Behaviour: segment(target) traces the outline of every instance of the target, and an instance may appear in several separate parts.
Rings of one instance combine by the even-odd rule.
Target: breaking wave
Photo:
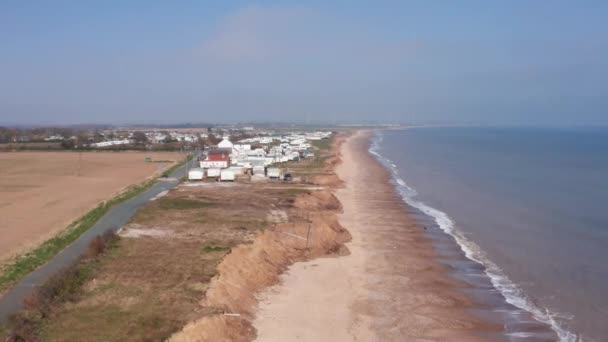
[[[493,285],[503,296],[508,303],[520,309],[528,312],[537,320],[550,326],[562,342],[572,342],[579,341],[576,335],[564,328],[557,320],[564,317],[537,306],[528,298],[520,287],[509,279],[495,263],[488,259],[483,250],[476,244],[465,237],[463,233],[456,229],[453,221],[446,213],[432,207],[417,199],[417,192],[400,177],[396,165],[389,159],[381,155],[378,151],[383,138],[383,132],[377,132],[368,151],[374,156],[391,172],[392,180],[403,200],[408,204],[433,219],[442,231],[453,237],[468,259],[484,266],[485,273]],[[523,332],[516,332],[506,336],[517,338],[522,337]]]

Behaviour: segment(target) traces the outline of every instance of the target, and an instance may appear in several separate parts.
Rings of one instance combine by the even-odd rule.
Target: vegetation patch
[[[329,138],[325,138],[320,140],[312,141],[311,144],[314,150],[314,156],[309,158],[302,159],[298,161],[290,161],[281,163],[277,163],[274,165],[285,170],[295,176],[304,177],[309,177],[319,175],[324,173],[324,169],[328,160],[331,156],[331,147],[333,146],[336,135],[334,132]]]
[[[221,252],[229,250],[231,248],[210,244],[212,245],[207,245],[202,248],[202,252],[205,253],[217,252]]]
[[[193,158],[192,154],[189,154],[184,160],[178,163],[177,163],[168,169],[163,172],[163,176],[169,177],[172,174],[180,167],[188,162]]]
[[[46,150],[61,150],[64,148],[60,142],[29,142],[27,143],[4,143],[0,144],[0,150],[5,151],[24,151],[29,150],[33,151]]]
[[[197,209],[208,208],[211,204],[208,202],[199,200],[195,200],[184,198],[168,198],[162,197],[164,198],[159,199],[159,208],[167,210],[176,210]]]
[[[285,193],[291,196],[295,196],[294,197],[301,194],[306,194],[310,193],[310,190],[302,188],[303,189],[295,188],[290,188],[286,190],[285,189]]]
[[[111,231],[91,241],[86,256],[75,264],[64,269],[53,276],[24,300],[24,311],[12,317],[9,323],[10,332],[8,341],[35,341],[40,340],[45,321],[52,317],[57,306],[69,302],[77,300],[83,292],[83,285],[92,278],[95,270],[98,266],[99,258],[110,248],[116,244],[118,237]]]
[[[311,145],[315,147],[320,150],[329,150],[333,141],[333,136],[334,138],[335,134],[332,134],[329,138],[325,138],[320,140],[315,140],[311,142]]]

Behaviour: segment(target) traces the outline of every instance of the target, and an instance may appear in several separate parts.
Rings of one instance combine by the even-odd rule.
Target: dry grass
[[[39,334],[45,341],[99,340],[104,341],[158,341],[166,339],[190,322],[206,317],[219,317],[225,305],[201,305],[212,279],[218,274],[218,265],[228,256],[243,250],[243,246],[253,245],[260,231],[275,225],[269,215],[269,211],[286,213],[288,222],[281,223],[282,228],[297,234],[305,234],[308,219],[318,220],[320,225],[329,225],[319,217],[309,217],[308,208],[334,211],[340,209],[331,198],[321,198],[300,185],[272,182],[259,184],[241,183],[235,186],[180,187],[160,199],[150,202],[135,215],[124,231],[150,232],[150,234],[126,234],[99,258],[95,268],[78,287],[78,295],[65,302],[54,303],[51,313],[44,318]],[[311,177],[324,174],[330,150],[319,149],[318,158],[302,161],[299,167]],[[327,239],[327,246],[337,246],[334,235],[345,235],[337,226]],[[95,255],[105,245],[98,241],[92,244],[90,254]],[[236,337],[248,330],[247,325],[233,329]],[[318,255],[325,254],[330,248],[319,245]],[[321,236],[314,236],[320,245],[324,241]],[[304,252],[300,245],[296,252],[300,254]],[[295,199],[303,196],[308,197],[305,201]],[[321,208],[323,202],[330,207]],[[277,269],[285,268],[277,263]],[[264,236],[270,236],[277,233],[269,233]]]
[[[295,196],[303,192],[274,186],[246,184],[233,187],[180,188],[157,200],[149,203],[137,213],[125,230],[135,226],[139,230],[167,231],[167,234],[134,238],[121,238],[111,250],[101,258],[92,277],[85,282],[77,299],[58,306],[45,321],[41,336],[48,341],[98,340],[109,341],[158,341],[166,339],[189,322],[204,316],[217,313],[217,308],[200,306],[199,301],[203,298],[210,281],[217,273],[217,266],[233,247],[245,243],[251,243],[257,232],[271,224],[267,221],[268,209],[291,210],[295,201]],[[98,249],[94,242],[92,250]]]
[[[7,341],[44,341],[43,332],[46,321],[56,314],[58,308],[67,303],[77,301],[83,293],[83,286],[91,277],[97,267],[102,256],[116,244],[117,238],[113,232],[109,232],[92,240],[85,256],[77,263],[64,269],[53,276],[43,285],[31,293],[24,301],[24,311],[12,317],[8,331],[4,333]]]
[[[321,141],[313,141],[314,157],[309,158],[298,161],[291,161],[283,163],[279,163],[278,166],[290,172],[294,176],[301,177],[308,182],[312,182],[312,178],[316,176],[327,174],[326,166],[328,165],[328,161],[332,156],[332,148],[336,142],[337,135],[333,134],[330,138],[319,140]]]

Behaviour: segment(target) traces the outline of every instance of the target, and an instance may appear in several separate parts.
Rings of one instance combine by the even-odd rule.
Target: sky
[[[257,1],[122,1],[4,0],[0,2],[0,124],[64,124],[87,123],[123,124],[127,123],[244,122],[471,124],[608,124],[608,1],[489,1]]]

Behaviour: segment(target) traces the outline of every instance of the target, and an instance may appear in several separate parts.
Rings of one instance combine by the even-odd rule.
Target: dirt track
[[[182,157],[178,153],[114,152],[92,152],[80,153],[64,152],[28,152],[12,153],[0,153],[0,265],[10,257],[23,252],[47,239],[62,229],[101,201],[108,199],[129,185],[140,182],[152,175],[162,166],[168,167],[168,163],[145,163],[145,157],[151,157],[155,160],[175,160]]]

